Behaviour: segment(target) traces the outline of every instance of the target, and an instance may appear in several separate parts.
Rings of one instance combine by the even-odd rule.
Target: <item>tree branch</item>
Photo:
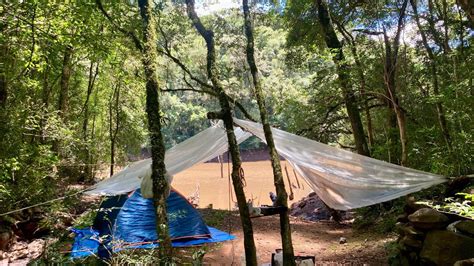
[[[138,37],[131,31],[126,30],[118,25],[118,23],[117,25],[111,16],[110,16],[104,8],[102,4],[101,0],[96,0],[96,4],[103,15],[110,21],[113,26],[125,35],[130,37],[138,50],[143,51],[143,47]]]
[[[374,31],[366,29],[353,29],[352,31],[360,32],[368,35],[381,35],[384,33],[379,31]]]

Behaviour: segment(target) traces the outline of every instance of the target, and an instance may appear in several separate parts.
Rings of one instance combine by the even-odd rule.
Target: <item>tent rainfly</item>
[[[76,234],[71,253],[71,258],[82,258],[97,254],[100,258],[108,258],[112,253],[125,249],[148,248],[154,248],[158,246],[156,226],[156,215],[153,200],[142,197],[142,192],[138,189],[128,195],[119,195],[107,197],[101,204],[92,227],[83,229],[74,228],[70,229]],[[235,237],[227,233],[206,225],[198,211],[177,191],[172,189],[167,199],[167,213],[170,236],[174,247],[184,247],[225,241],[234,239]]]
[[[293,167],[308,183],[321,199],[333,209],[344,210],[359,208],[391,200],[448,181],[445,177],[392,164],[333,147],[299,136],[278,129],[272,128],[273,135],[278,153],[286,159]],[[169,174],[174,175],[191,167],[196,164],[207,161],[227,151],[228,147],[225,129],[220,124],[216,124],[166,151],[165,162]],[[110,178],[98,183],[85,193],[91,194],[112,195],[122,194],[139,188],[143,178],[150,178],[151,172],[151,159],[146,159],[132,164]],[[253,135],[265,142],[262,124],[233,118],[236,125],[235,132],[239,144]]]

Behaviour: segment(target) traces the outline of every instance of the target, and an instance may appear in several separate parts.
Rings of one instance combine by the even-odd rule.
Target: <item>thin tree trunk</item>
[[[408,159],[408,139],[406,125],[405,113],[401,107],[399,100],[396,94],[396,80],[398,56],[401,32],[403,28],[403,22],[406,12],[406,8],[409,0],[405,0],[402,5],[398,20],[397,31],[393,41],[393,48],[385,29],[385,27],[383,32],[384,36],[385,50],[384,79],[387,91],[387,97],[390,101],[390,103],[393,107],[399,131],[400,141],[402,151],[401,152],[401,165],[407,165]]]
[[[348,73],[349,67],[345,61],[345,60],[342,48],[342,44],[339,40],[334,29],[333,25],[327,4],[325,0],[317,0],[318,18],[324,32],[326,45],[335,52],[333,60],[337,67],[338,77],[342,90],[348,115],[350,121],[355,143],[356,149],[359,154],[369,156],[370,154],[365,137],[363,126],[361,119],[356,97],[350,85],[349,77]]]
[[[415,20],[417,24],[422,40],[424,46],[427,52],[430,62],[431,76],[432,74],[433,91],[435,96],[439,96],[439,86],[437,66],[436,58],[433,52],[431,47],[429,46],[425,32],[422,28],[419,18],[417,7],[415,0],[410,0],[414,14]],[[440,100],[435,101],[435,105],[437,112],[438,120],[442,134],[445,140],[449,150],[452,150],[452,143],[451,138],[447,124],[446,118],[443,106]]]
[[[190,19],[193,25],[205,41],[207,48],[207,71],[208,77],[211,81],[214,89],[218,97],[221,109],[220,113],[209,113],[207,117],[213,119],[218,118],[223,120],[226,130],[230,152],[232,159],[232,172],[231,176],[238,204],[241,221],[244,234],[244,245],[246,261],[246,265],[257,265],[257,260],[255,244],[253,237],[253,230],[242,182],[241,169],[241,162],[239,149],[233,127],[233,121],[230,104],[218,76],[215,51],[214,38],[213,32],[205,28],[195,11],[194,0],[186,0],[187,12]]]
[[[163,136],[161,130],[161,117],[160,110],[158,77],[156,76],[157,66],[157,44],[156,27],[157,23],[153,10],[154,1],[150,0],[139,0],[138,4],[143,24],[143,30],[144,44],[132,31],[128,31],[115,24],[114,20],[106,11],[100,0],[96,0],[97,7],[110,22],[121,32],[132,40],[136,47],[142,54],[142,60],[146,81],[146,108],[151,147],[152,167],[153,199],[156,210],[156,222],[158,237],[159,235],[161,265],[171,262],[172,258],[172,249],[166,209],[166,201],[169,190],[169,185],[165,177],[166,173],[166,167],[164,162],[166,149],[165,148]]]
[[[95,66],[95,71],[94,68],[94,62],[90,63],[89,71],[89,75],[87,91],[86,98],[83,109],[84,111],[84,117],[82,129],[83,133],[83,138],[86,142],[88,138],[87,132],[88,130],[89,118],[89,104],[91,95],[92,95],[95,84],[96,79],[99,71],[99,64],[98,62]]]
[[[433,39],[438,46],[444,48],[444,42],[442,39],[442,38],[436,29],[437,28],[435,24],[436,24],[434,14],[435,10],[434,12],[435,7],[433,1],[434,0],[428,0],[428,15],[427,19],[430,30],[433,36]]]
[[[255,62],[253,28],[248,2],[248,0],[243,0],[243,6],[245,26],[245,32],[247,39],[247,49],[246,47],[247,60],[252,75],[254,88],[264,132],[267,145],[269,149],[274,178],[274,183],[277,195],[277,205],[280,206],[288,207],[288,203],[287,201],[288,195],[286,191],[279,156],[276,149],[270,125],[268,121],[265,102],[262,87],[260,80],[257,66]],[[291,231],[288,210],[287,208],[283,213],[280,214],[280,227],[283,251],[283,261],[284,265],[295,265],[294,252],[292,242]]]
[[[474,4],[472,0],[456,0],[456,2],[464,11],[466,14],[467,19],[468,17],[469,22],[468,24],[471,29],[474,29]]]
[[[84,162],[86,162],[83,173],[79,181],[86,181],[90,179],[92,175],[92,167],[89,162],[90,160],[90,149],[89,145],[90,145],[89,141],[90,137],[88,134],[89,119],[90,121],[89,112],[90,100],[95,84],[99,69],[99,63],[95,64],[95,69],[94,67],[94,63],[95,62],[91,61],[89,69],[88,86],[87,85],[86,99],[83,108],[84,115],[82,129],[84,147],[83,150]]]
[[[120,109],[120,84],[117,84],[112,95],[111,96],[109,102],[109,134],[111,151],[110,156],[110,176],[113,176],[114,172],[115,162],[115,151],[117,135],[119,130],[120,124],[120,119],[119,115]],[[115,117],[115,122],[114,120]]]
[[[49,111],[50,91],[49,81],[50,67],[49,60],[47,56],[46,58],[46,68],[44,69],[43,78],[42,95],[42,99],[43,109],[47,112]],[[40,142],[44,144],[46,142],[45,132],[46,117],[42,116],[40,122]]]
[[[0,107],[4,107],[6,106],[7,96],[8,95],[7,84],[6,74],[3,71],[3,69],[1,69],[0,76]]]
[[[68,107],[69,97],[69,83],[72,71],[72,58],[73,50],[72,46],[69,45],[65,47],[63,58],[63,61],[59,93],[57,109],[59,111],[59,115],[63,122],[66,122],[67,118]],[[53,145],[52,149],[61,157],[62,156],[61,151],[61,139],[57,139],[53,141]]]
[[[69,81],[71,76],[72,70],[72,56],[73,50],[72,46],[69,45],[65,47],[64,53],[62,71],[60,86],[59,96],[58,101],[58,107],[57,109],[60,113],[61,118],[65,119],[67,115],[69,98]]]
[[[373,148],[374,142],[374,135],[371,115],[369,105],[369,101],[367,97],[368,96],[367,92],[366,79],[357,49],[357,47],[353,37],[350,32],[347,31],[342,24],[335,21],[338,28],[344,37],[346,41],[350,44],[350,48],[351,52],[354,57],[356,65],[356,70],[358,74],[360,81],[360,86],[359,91],[362,97],[364,97],[363,101],[363,105],[364,111],[366,115],[368,142],[369,146]]]
[[[163,136],[161,130],[161,121],[158,78],[156,74],[157,70],[157,48],[156,21],[153,9],[155,3],[151,0],[139,0],[138,3],[143,24],[143,28],[144,44],[142,49],[143,63],[146,80],[146,110],[148,118],[148,125],[151,145],[153,196],[154,204],[156,209],[157,225],[157,230],[160,242],[160,264],[170,263],[172,259],[172,247],[169,232],[166,203],[169,189],[169,185],[165,177],[166,171],[165,160],[165,148]]]
[[[444,53],[447,54],[451,52],[451,48],[449,44],[449,28],[448,30],[449,19],[447,9],[448,9],[448,5],[446,0],[442,0],[442,10],[444,22],[443,24],[444,36],[443,49],[444,47]]]
[[[2,62],[0,65],[0,108],[2,108],[6,106],[7,96],[8,96],[8,92],[7,73],[6,75],[7,68],[6,63],[7,65],[8,47],[8,39],[4,39],[0,45],[0,59]],[[3,35],[6,28],[6,24],[2,18],[1,20],[0,18],[0,34],[2,34]],[[2,14],[1,13],[3,19],[3,14],[2,12]]]

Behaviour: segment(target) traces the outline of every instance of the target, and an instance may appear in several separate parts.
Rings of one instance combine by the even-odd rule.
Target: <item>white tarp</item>
[[[210,160],[222,154],[228,150],[228,144],[225,130],[219,123],[184,141],[166,151],[165,158],[165,163],[168,174],[172,176],[189,168],[196,164]],[[88,194],[115,195],[127,193],[140,187],[141,182],[144,177],[151,175],[151,159],[146,159],[134,163],[111,177],[100,182],[93,187],[93,189],[86,192]],[[234,130],[238,143],[241,143],[252,135],[238,128]]]
[[[363,156],[314,141],[280,130],[272,128],[274,138],[277,150],[309,184],[322,200],[332,208],[342,210],[352,209],[371,205],[400,197],[429,187],[447,181],[445,177],[403,167]],[[174,175],[191,167],[196,164],[212,159],[228,150],[228,145],[225,130],[222,126],[215,125],[168,150],[165,156],[165,163],[169,174]],[[126,193],[139,187],[142,178],[151,174],[151,159],[147,159],[135,163],[110,178],[98,183],[94,188],[86,193],[93,194],[113,195]],[[237,119],[233,119],[235,123],[246,131],[235,128],[236,136],[239,144],[253,134],[265,142],[262,124]]]
[[[305,178],[311,187],[326,204],[335,209],[345,210],[363,207],[394,199],[447,181],[445,177],[396,165],[357,154],[333,147],[280,130],[272,128],[275,144],[279,154],[289,161],[296,171]],[[237,119],[233,119],[236,124],[264,141],[265,139],[262,124]]]

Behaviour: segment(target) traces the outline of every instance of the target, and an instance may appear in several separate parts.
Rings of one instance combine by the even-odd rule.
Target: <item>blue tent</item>
[[[85,257],[93,254],[97,254],[102,257],[107,257],[110,253],[129,248],[153,248],[157,246],[156,217],[152,199],[143,198],[139,189],[128,195],[121,195],[110,197],[103,201],[94,222],[92,228],[82,229],[72,229],[76,234],[71,256],[73,258]],[[236,237],[206,225],[201,216],[193,206],[178,192],[172,190],[167,200],[167,211],[170,235],[174,247],[180,247],[231,240]]]

